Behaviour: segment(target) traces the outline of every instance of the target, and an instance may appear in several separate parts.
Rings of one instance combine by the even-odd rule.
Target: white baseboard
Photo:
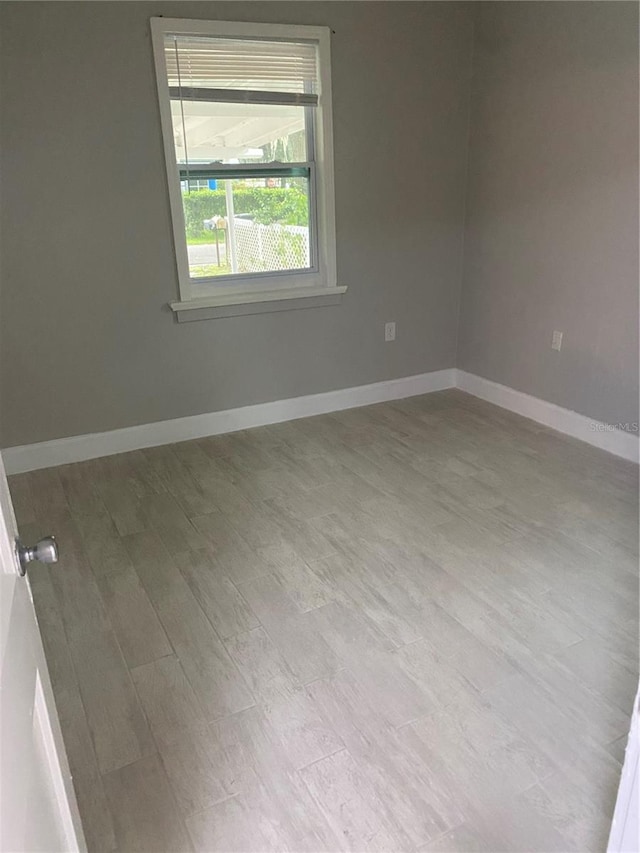
[[[639,442],[637,436],[476,375],[452,368],[424,374],[305,396],[92,434],[83,435],[4,449],[2,455],[7,474],[14,474],[150,447],[214,435],[428,393],[454,387],[551,428],[636,463],[639,459]]]
[[[456,387],[468,393],[563,433],[638,464],[640,446],[637,433],[630,433],[514,389],[461,370],[456,370]]]
[[[98,433],[83,435],[4,449],[2,455],[7,474],[15,474],[134,450],[209,436],[387,401],[413,396],[454,387],[456,371],[452,368],[433,372],[360,386],[215,412]]]

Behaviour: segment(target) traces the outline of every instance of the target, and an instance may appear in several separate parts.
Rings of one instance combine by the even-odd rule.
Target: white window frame
[[[331,83],[330,64],[330,30],[326,27],[162,18],[151,18],[151,28],[174,240],[180,299],[169,304],[181,319],[198,319],[210,316],[227,316],[234,313],[254,313],[261,310],[270,311],[288,308],[336,303],[347,287],[337,285]],[[190,276],[179,169],[175,154],[169,89],[164,47],[166,35],[201,36],[272,40],[311,41],[318,46],[318,105],[314,108],[315,186],[315,210],[310,210],[310,223],[315,223],[315,233],[309,235],[316,248],[315,266],[307,271],[256,274],[249,276],[235,275],[232,285],[227,278],[223,283],[195,283]],[[232,306],[244,306],[243,310],[231,311]],[[223,311],[210,313],[205,309],[219,309]]]

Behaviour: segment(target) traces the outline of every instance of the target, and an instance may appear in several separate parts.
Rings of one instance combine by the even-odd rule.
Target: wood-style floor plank
[[[261,703],[270,724],[275,730],[292,765],[298,769],[342,748],[342,742],[329,725],[323,722],[314,705],[304,691],[301,683],[286,662],[263,628],[259,628],[227,640],[227,647],[255,696]]]
[[[160,620],[189,680],[203,708],[207,720],[212,721],[252,706],[254,702],[253,696],[221,641],[194,597],[190,593],[180,598],[165,597],[156,605]]]
[[[293,673],[302,684],[330,674],[338,669],[340,665],[337,657],[319,633],[287,594],[285,587],[279,579],[273,575],[267,575],[242,585],[240,589],[246,600]]]
[[[135,668],[131,672],[134,684],[157,745],[169,743],[190,730],[204,730],[206,726],[205,716],[194,691],[186,677],[179,660],[175,656],[171,655]]]
[[[371,781],[357,764],[346,748],[303,769],[301,775],[307,787],[325,815],[339,841],[338,850],[358,852],[363,850],[391,852],[404,849],[402,836],[394,825],[383,802],[379,798]]]
[[[260,622],[239,591],[224,572],[218,560],[214,557],[213,552],[207,549],[179,553],[175,558],[175,563],[183,575],[195,597],[219,636],[223,639],[259,626]]]
[[[243,747],[238,744],[226,744],[220,737],[217,724],[210,724],[205,733],[199,728],[188,730],[170,741],[158,744],[163,764],[181,811],[187,817],[202,811],[241,792],[246,761]]]
[[[96,578],[104,606],[128,666],[132,668],[171,654],[172,650],[155,611],[132,565],[124,564],[119,571]]]
[[[152,755],[107,774],[103,779],[111,812],[114,817],[116,839],[119,851],[138,851],[146,853],[184,853],[193,850],[160,761],[157,755]]]

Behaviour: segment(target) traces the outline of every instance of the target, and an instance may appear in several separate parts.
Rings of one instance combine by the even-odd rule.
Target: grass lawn
[[[192,245],[215,244],[216,240],[220,243],[224,243],[224,231],[217,231],[205,232],[196,236],[187,236],[187,245]]]
[[[231,269],[228,264],[222,263],[219,267],[215,264],[203,264],[193,265],[190,269],[191,276],[195,278],[224,275],[231,274]]]

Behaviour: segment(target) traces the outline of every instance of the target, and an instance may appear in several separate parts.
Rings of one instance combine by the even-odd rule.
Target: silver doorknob
[[[45,563],[54,563],[58,561],[59,553],[55,536],[51,535],[41,539],[34,545],[30,547],[22,544],[18,538],[16,541],[16,551],[18,556],[20,567],[19,573],[23,577],[26,573],[27,564],[33,561],[37,561]]]

